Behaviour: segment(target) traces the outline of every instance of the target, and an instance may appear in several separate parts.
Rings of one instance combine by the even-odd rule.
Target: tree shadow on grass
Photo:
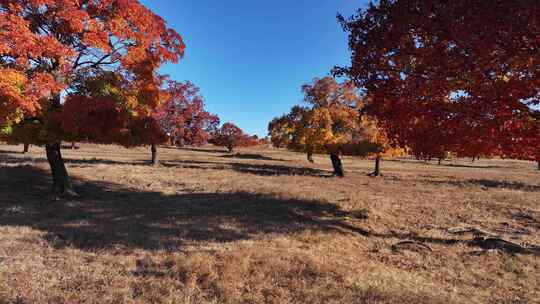
[[[211,153],[222,154],[227,153],[229,152],[225,149],[217,149],[215,148],[211,149],[207,149],[195,147],[189,147],[183,146],[185,147],[168,147],[170,148],[174,148],[174,149],[190,151],[196,152]]]
[[[283,162],[287,160],[281,159],[277,159],[259,154],[240,153],[236,153],[237,154],[224,155],[221,157],[225,158],[232,158],[243,159],[256,160],[275,161],[279,161]]]
[[[214,162],[202,161],[180,160],[175,161],[167,161],[163,163],[163,166],[170,167],[175,167],[195,169],[226,170],[231,170],[242,173],[251,174],[262,176],[300,175],[301,176],[330,177],[334,175],[329,171],[306,167],[299,167],[279,165],[269,164],[258,164],[234,162]]]
[[[535,185],[527,184],[522,182],[510,181],[499,180],[477,179],[462,180],[464,181],[454,180],[439,181],[433,180],[424,181],[433,184],[443,184],[462,187],[463,186],[467,186],[469,185],[497,189],[507,189],[524,191],[529,192],[540,192],[540,185]]]
[[[489,169],[508,168],[504,166],[490,165],[476,165],[471,163],[470,165],[464,164],[448,163],[445,161],[439,165],[437,161],[427,161],[407,159],[389,159],[385,162],[393,162],[406,164],[425,165],[437,167],[442,168],[446,167],[459,168],[483,169]]]
[[[305,230],[336,230],[333,221],[348,214],[333,204],[315,201],[277,198],[270,195],[241,192],[233,193],[186,193],[170,195],[159,192],[146,192],[112,183],[82,180],[74,177],[74,182],[81,198],[55,202],[47,202],[44,197],[49,190],[50,180],[46,171],[28,166],[0,168],[0,193],[4,193],[0,199],[0,226],[26,226],[46,232],[46,240],[57,247],[74,247],[86,250],[96,250],[106,248],[133,249],[139,248],[151,250],[163,249],[180,250],[185,245],[208,242],[225,242],[250,239],[262,234],[274,233],[281,234],[296,233]]]
[[[63,157],[65,163],[70,165],[82,167],[101,164],[102,165],[113,165],[118,166],[127,165],[131,166],[138,165],[147,165],[151,164],[151,160],[129,161],[118,161],[109,159],[95,158],[90,158],[74,159],[66,157]],[[0,155],[0,161],[3,161],[7,163],[14,164],[38,163],[48,163],[48,160],[44,157],[21,156],[17,157],[13,156]],[[16,154],[11,152],[7,154]]]
[[[344,211],[337,205],[328,202],[294,199],[282,199],[266,194],[257,194],[244,192],[222,193],[188,192],[170,195],[159,192],[143,191],[112,183],[84,180],[76,177],[72,178],[81,197],[76,199],[49,202],[45,198],[50,186],[49,172],[30,166],[0,167],[0,226],[28,227],[45,232],[44,239],[51,245],[57,248],[71,247],[91,251],[106,249],[120,254],[124,251],[137,249],[182,251],[185,246],[253,239],[266,234],[288,235],[308,231],[334,232],[395,241],[403,240],[442,245],[467,244],[471,246],[479,246],[469,240],[420,236],[412,233],[378,232],[363,229],[357,222],[351,223],[350,219],[365,220],[370,216],[364,212]]]
[[[334,175],[329,171],[314,168],[304,167],[298,167],[278,165],[263,164],[241,163],[229,163],[233,170],[238,172],[258,175],[263,176],[269,176],[292,175],[310,176],[321,177],[331,177]]]
[[[160,162],[162,166],[172,168],[202,169],[203,170],[232,170],[242,173],[253,174],[261,176],[299,175],[304,176],[327,177],[333,177],[332,172],[324,170],[306,167],[299,167],[268,164],[259,164],[232,162],[221,162],[190,160],[168,160]],[[64,157],[64,162],[70,166],[79,167],[89,167],[93,165],[136,166],[142,166],[151,164],[149,160],[131,161],[119,161],[107,159],[97,158],[74,159]],[[33,157],[19,157],[8,155],[13,153],[0,155],[0,160],[12,164],[43,163],[47,163],[47,159],[43,157],[31,158]]]

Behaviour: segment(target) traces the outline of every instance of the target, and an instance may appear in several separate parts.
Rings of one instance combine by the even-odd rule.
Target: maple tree
[[[1,0],[0,5],[0,126],[3,137],[17,141],[17,134],[24,134],[31,138],[33,143],[45,145],[53,179],[53,191],[58,194],[74,193],[60,150],[62,140],[85,140],[110,143],[115,142],[128,146],[144,144],[154,144],[154,140],[160,140],[159,129],[151,114],[163,99],[160,88],[162,80],[156,71],[163,62],[175,62],[183,55],[184,45],[180,36],[166,25],[164,20],[135,0],[74,1],[70,0]]]
[[[229,152],[233,152],[235,147],[242,147],[253,146],[259,144],[257,136],[250,136],[246,134],[237,126],[230,122],[226,122],[218,129],[213,132],[209,141],[211,143],[217,146],[222,146],[227,148]]]
[[[190,82],[182,82],[169,81],[168,87],[165,89],[168,94],[166,101],[155,110],[152,116],[158,121],[161,127],[168,136],[171,143],[178,146],[189,145],[193,145],[198,146],[206,144],[210,138],[210,134],[216,130],[220,121],[217,115],[212,114],[205,110],[203,97],[199,93],[199,88]]]
[[[513,1],[481,1],[384,0],[371,5],[348,19],[337,17],[349,35],[349,46],[351,50],[351,67],[334,69],[334,74],[348,76],[353,83],[362,88],[372,101],[367,113],[375,118],[384,127],[391,142],[408,148],[412,154],[422,157],[438,156],[445,151],[454,151],[460,156],[503,156],[540,161],[538,120],[530,119],[532,109],[540,104],[540,28],[540,7],[535,0]]]
[[[502,137],[499,142],[500,155],[504,158],[508,158],[535,161],[537,162],[538,170],[540,170],[540,111],[532,109],[528,114],[528,118],[525,124],[512,124],[512,122],[508,122],[506,129],[510,129],[510,133],[514,136]],[[514,128],[519,128],[519,130],[515,130]]]
[[[285,147],[291,150],[306,152],[310,161],[312,153],[324,153],[329,154],[334,170],[334,176],[344,176],[340,155],[375,155],[376,161],[376,169],[373,175],[378,175],[380,158],[385,154],[389,155],[397,151],[388,145],[384,133],[378,127],[375,121],[361,113],[365,103],[359,95],[356,88],[349,82],[339,84],[333,77],[325,77],[321,79],[316,78],[311,84],[306,84],[301,88],[305,95],[304,101],[310,106],[304,107],[296,106],[291,109],[290,113],[272,120],[269,124],[268,128],[272,143],[277,147]]]

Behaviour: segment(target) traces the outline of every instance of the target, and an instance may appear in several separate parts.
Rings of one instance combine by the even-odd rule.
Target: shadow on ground
[[[232,170],[237,172],[257,175],[262,176],[297,175],[323,177],[332,177],[332,172],[314,168],[267,164],[258,164],[234,162],[221,162],[190,160],[167,160],[161,162],[161,166],[172,168],[176,167],[181,168],[211,170]],[[65,164],[75,167],[89,167],[99,164],[104,165],[127,166],[139,166],[150,165],[150,160],[130,161],[118,161],[114,160],[97,158],[81,159],[75,159],[64,157]],[[0,154],[0,162],[4,161],[11,164],[47,163],[47,159],[43,157],[31,158],[33,157],[15,156],[11,153]]]
[[[507,168],[503,166],[491,165],[477,165],[472,163],[470,164],[463,164],[449,163],[448,161],[444,161],[440,164],[436,161],[426,161],[410,159],[387,159],[386,162],[393,162],[405,164],[424,165],[444,168],[445,167],[461,168],[480,169],[494,169]]]
[[[221,157],[226,158],[246,159],[252,160],[256,160],[275,161],[282,161],[280,162],[287,161],[282,159],[277,159],[259,154],[238,153],[237,153],[236,154],[224,155]]]
[[[423,182],[434,184],[443,184],[461,187],[466,186],[475,186],[487,188],[500,189],[507,189],[524,191],[529,192],[540,192],[540,185],[534,185],[528,184],[521,182],[498,180],[478,179],[470,179],[461,181],[451,180],[438,181],[434,180],[427,180]]]
[[[382,239],[415,241],[427,244],[452,245],[457,244],[479,245],[469,240],[420,236],[415,233],[378,232],[365,229],[360,221],[369,219],[369,211],[344,211],[336,204],[312,200],[284,199],[267,194],[258,194],[242,192],[230,193],[214,193],[194,192],[184,189],[178,189],[178,194],[170,195],[159,192],[144,191],[113,183],[73,178],[77,191],[81,194],[81,198],[52,202],[46,199],[51,182],[47,171],[29,166],[0,167],[0,226],[30,227],[45,232],[45,240],[57,248],[71,247],[92,251],[103,249],[131,250],[136,249],[181,251],[186,245],[253,239],[266,234],[294,234],[304,231],[319,231],[350,234]],[[522,219],[537,224],[533,216]]]
[[[111,183],[88,181],[74,178],[74,182],[81,198],[55,202],[50,202],[44,197],[49,190],[50,180],[46,171],[28,166],[0,167],[0,178],[0,226],[26,226],[45,231],[47,240],[56,247],[71,246],[87,250],[94,250],[102,248],[132,248],[181,250],[181,246],[203,242],[224,242],[249,239],[262,234],[274,233],[283,234],[296,233],[303,230],[339,230],[339,217],[345,217],[347,213],[334,204],[315,201],[276,198],[269,195],[240,192],[236,193],[191,193],[168,195],[158,192],[145,192]]]

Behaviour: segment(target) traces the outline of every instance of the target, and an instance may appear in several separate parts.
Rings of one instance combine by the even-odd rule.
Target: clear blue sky
[[[359,8],[367,6],[367,0],[269,0],[207,0],[189,1],[167,0],[142,0],[144,4],[166,20],[184,38],[186,45],[186,55],[178,64],[165,66],[162,71],[178,81],[189,80],[201,88],[208,109],[220,116],[222,122],[231,121],[249,133],[265,137],[268,122],[275,116],[288,112],[291,106],[302,101],[300,86],[316,77],[326,76],[335,65],[349,65],[349,55],[346,35],[335,20],[337,12],[349,17]]]

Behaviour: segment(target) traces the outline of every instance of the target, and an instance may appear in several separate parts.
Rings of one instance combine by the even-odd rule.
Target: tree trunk
[[[159,158],[157,146],[156,144],[152,144],[151,147],[151,164],[154,166],[158,166],[159,164]]]
[[[441,165],[442,159],[442,157],[439,157],[438,160],[438,165]]]
[[[61,154],[61,142],[49,144],[46,145],[46,153],[48,161],[50,166],[53,179],[53,186],[52,190],[53,194],[62,196],[65,195],[77,196],[77,194],[74,190],[69,176],[65,166],[64,161]]]
[[[381,158],[380,155],[377,155],[375,161],[375,168],[373,172],[368,175],[374,177],[380,176],[380,162]]]
[[[310,163],[314,163],[313,154],[311,151],[307,151],[307,159]]]
[[[234,150],[234,146],[232,145],[228,145],[227,148],[229,153],[232,153]]]
[[[76,143],[75,142],[71,142],[71,150],[75,150],[76,146]]]
[[[26,143],[24,145],[23,152],[21,153],[25,154],[29,152],[29,147],[30,145]]]
[[[179,138],[177,142],[177,146],[180,147],[184,147],[185,145],[184,138],[183,136]]]
[[[333,167],[334,171],[334,175],[340,177],[344,177],[344,173],[342,163],[340,158],[338,154],[336,153],[332,153],[331,152],[330,157]]]

